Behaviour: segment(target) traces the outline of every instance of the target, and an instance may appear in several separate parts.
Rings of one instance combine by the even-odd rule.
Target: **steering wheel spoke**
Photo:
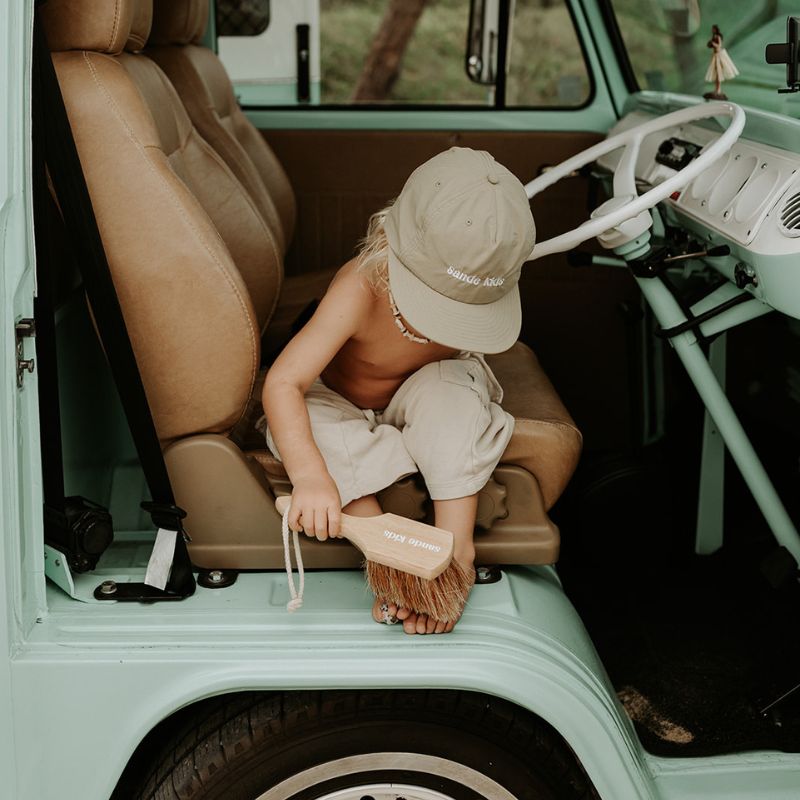
[[[614,197],[596,209],[590,218],[572,230],[536,244],[529,258],[535,260],[549,254],[561,252],[574,248],[593,237],[597,237],[605,248],[617,247],[638,237],[653,224],[649,210],[674,192],[684,187],[731,148],[742,132],[745,120],[744,111],[737,105],[725,101],[691,106],[651,120],[607,139],[562,162],[526,185],[527,196],[531,199],[572,172],[621,147],[625,148],[615,171],[613,181]],[[635,167],[642,141],[650,134],[697,120],[721,116],[730,118],[730,124],[717,139],[705,146],[692,161],[672,176],[640,195],[636,191]]]

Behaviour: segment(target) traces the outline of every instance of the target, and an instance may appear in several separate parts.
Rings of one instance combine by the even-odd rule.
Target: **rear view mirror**
[[[466,73],[471,81],[485,85],[494,85],[496,81],[499,31],[499,14],[500,0],[471,0],[470,7],[465,64]]]

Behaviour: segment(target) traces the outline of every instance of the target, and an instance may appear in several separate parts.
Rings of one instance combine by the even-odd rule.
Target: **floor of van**
[[[776,588],[765,575],[770,572],[777,583],[783,563],[774,541],[733,466],[729,464],[724,547],[712,556],[696,556],[693,551],[697,472],[677,471],[663,452],[654,459],[616,455],[586,458],[560,516],[563,552],[558,568],[566,591],[582,617],[645,748],[653,754],[667,756],[706,756],[765,749],[800,752],[800,688],[767,711],[768,706],[800,684],[800,584],[791,576]],[[776,559],[771,570],[765,567],[765,560]]]

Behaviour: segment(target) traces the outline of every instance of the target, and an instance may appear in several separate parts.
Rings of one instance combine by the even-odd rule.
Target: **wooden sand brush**
[[[454,539],[452,532],[393,514],[386,513],[373,517],[356,517],[342,513],[341,518],[341,533],[364,554],[366,576],[369,587],[378,598],[429,616],[438,621],[453,622],[459,618],[474,580],[453,557]],[[276,498],[276,508],[282,516],[289,509],[291,499],[288,495]]]

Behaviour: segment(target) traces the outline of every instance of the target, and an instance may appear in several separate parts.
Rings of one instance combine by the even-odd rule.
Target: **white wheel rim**
[[[371,784],[337,791],[320,796],[319,800],[454,800],[451,796],[432,790],[417,786],[402,784]]]
[[[397,770],[410,771],[446,779],[472,790],[487,800],[518,800],[511,793],[491,778],[469,767],[451,760],[418,753],[385,752],[351,756],[315,766],[298,773],[263,793],[255,800],[284,800],[301,791],[318,786],[331,779],[353,775],[353,785],[319,796],[318,800],[363,800],[366,796],[377,800],[454,800],[450,796],[412,783],[397,784],[385,783],[365,783],[359,776],[366,772]]]

